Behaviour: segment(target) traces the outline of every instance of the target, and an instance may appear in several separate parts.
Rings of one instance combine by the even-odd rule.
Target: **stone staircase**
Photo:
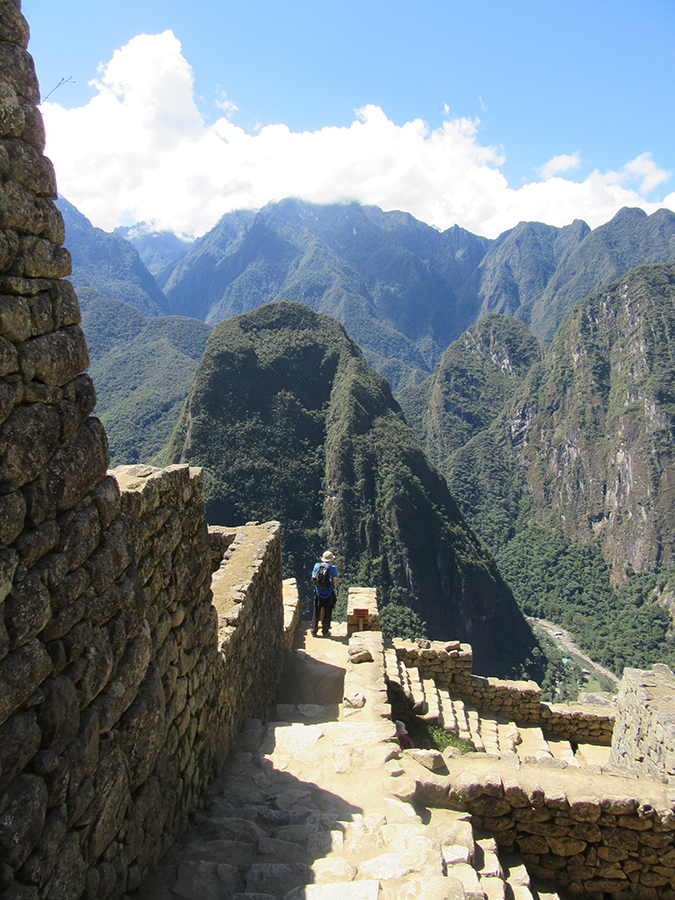
[[[248,720],[218,780],[211,786],[208,807],[196,816],[190,831],[134,895],[137,900],[372,900],[530,900],[539,896],[531,887],[529,877],[519,857],[500,858],[494,839],[474,834],[468,814],[444,809],[432,809],[430,823],[424,824],[411,805],[393,797],[385,798],[386,812],[356,812],[356,806],[316,783],[300,780],[288,770],[300,762],[315,768],[317,776],[328,761],[337,774],[350,775],[355,754],[349,740],[357,735],[340,735],[345,723],[263,725],[257,720]],[[357,755],[369,780],[375,780],[385,752]],[[331,749],[318,746],[327,738]],[[388,774],[395,778],[395,761]]]
[[[530,900],[537,897],[520,857],[500,859],[494,838],[473,831],[470,814],[439,807],[423,811],[424,821],[412,802],[419,786],[400,751],[386,698],[385,661],[381,635],[372,632],[353,635],[350,642],[337,626],[332,640],[304,638],[305,647],[288,652],[293,691],[281,690],[275,712],[278,720],[264,725],[254,718],[247,721],[217,780],[210,786],[207,807],[196,815],[190,829],[132,896],[137,900],[417,900]],[[407,687],[423,714],[445,723],[453,713],[458,734],[499,737],[499,724],[474,712],[423,683],[413,670],[405,675]],[[335,669],[343,665],[342,704],[333,703]]]
[[[447,687],[431,678],[421,677],[416,668],[409,668],[398,658],[394,649],[386,649],[385,654],[386,678],[389,684],[399,688],[405,696],[414,713],[422,720],[442,727],[457,738],[471,742],[477,751],[501,758],[517,757],[519,763],[535,763],[550,768],[583,767],[599,774],[609,758],[609,747],[584,745],[574,749],[568,740],[545,738],[540,727],[519,725],[485,710],[478,710],[458,697],[451,695]]]

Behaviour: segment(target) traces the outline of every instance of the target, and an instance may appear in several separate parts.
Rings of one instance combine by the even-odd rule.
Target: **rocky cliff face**
[[[426,620],[432,635],[454,634],[471,641],[483,669],[492,673],[517,670],[534,648],[531,633],[489,555],[465,523],[442,478],[428,462],[402,417],[385,381],[371,369],[339,323],[298,303],[278,302],[218,324],[209,340],[181,423],[174,437],[173,458],[207,467],[207,508],[210,522],[226,524],[248,518],[275,518],[284,522],[286,563],[302,585],[307,583],[308,570],[326,541],[337,554],[343,584],[377,585],[384,600],[405,602]]]
[[[672,513],[675,496],[675,342],[675,264],[635,268],[626,277],[582,301],[562,325],[543,362],[534,367],[523,390],[506,415],[503,435],[518,464],[524,467],[536,508],[553,509],[567,535],[577,542],[597,541],[617,580],[621,580],[628,566],[639,572],[656,562],[671,563],[675,549],[675,526]]]

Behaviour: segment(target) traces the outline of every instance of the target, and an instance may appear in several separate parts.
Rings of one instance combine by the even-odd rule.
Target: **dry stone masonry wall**
[[[522,766],[514,772],[489,761],[468,768],[462,760],[448,760],[449,784],[446,803],[452,808],[471,812],[474,828],[484,828],[494,836],[501,849],[519,849],[530,874],[553,883],[574,893],[589,896],[636,897],[645,900],[675,897],[675,817],[673,813],[674,795],[662,785],[623,778],[607,778],[567,769],[563,780],[555,771],[544,771],[535,766]],[[443,780],[437,779],[436,792]]]
[[[675,677],[668,666],[657,664],[649,671],[630,669],[624,670],[619,694],[616,732],[612,742],[611,761],[639,773],[675,783]]]
[[[37,106],[40,96],[32,60],[27,52],[28,30],[18,0],[0,0],[0,894],[4,900],[24,900],[116,897],[138,885],[146,869],[169,846],[229,748],[243,718],[261,714],[280,670],[283,641],[279,526],[264,526],[251,547],[249,534],[223,528],[219,537],[209,536],[205,522],[201,473],[182,465],[162,470],[125,466],[108,475],[108,441],[101,423],[90,415],[96,403],[76,294],[66,277],[70,270],[52,165],[44,155],[44,130]],[[215,570],[218,604],[212,603],[211,576]]]
[[[422,678],[429,678],[448,686],[449,690],[479,709],[489,710],[515,722],[538,724],[547,735],[568,740],[609,745],[612,738],[615,712],[613,708],[601,709],[580,704],[555,705],[541,701],[541,688],[533,681],[511,681],[471,674],[473,661],[471,645],[457,641],[445,642],[431,642],[426,640],[406,641],[396,639],[393,643],[398,658],[409,668],[417,668]]]

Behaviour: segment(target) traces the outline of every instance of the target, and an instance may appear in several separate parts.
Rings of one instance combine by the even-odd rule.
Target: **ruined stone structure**
[[[109,473],[106,433],[91,413],[95,402],[77,299],[66,277],[70,271],[52,166],[45,156],[38,86],[27,47],[28,29],[17,0],[0,0],[0,894],[4,900],[106,900],[134,890],[181,832],[247,719],[247,730],[239,741],[271,758],[296,736],[283,724],[251,726],[250,716],[264,719],[297,618],[297,588],[281,581],[280,524],[209,529],[205,521],[201,472],[186,467],[122,467]],[[399,812],[403,801],[466,812],[504,848],[518,848],[533,873],[578,892],[675,899],[675,798],[668,783],[673,775],[672,675],[658,668],[652,673],[627,673],[617,718],[613,711],[557,707],[542,703],[537,685],[481,678],[471,673],[471,649],[459,643],[386,645],[376,630],[376,597],[354,592],[352,607],[369,609],[369,630],[352,636],[340,722],[328,727],[346,774],[353,750],[369,760],[368,778],[380,770]],[[578,772],[563,759],[518,757],[511,745],[501,757],[488,753],[444,761],[445,774],[434,771],[438,756],[399,752],[387,693],[397,692],[420,715],[433,715],[430,685],[440,682],[443,691],[515,722],[533,723],[550,735],[607,744],[613,731],[615,765],[603,771]],[[362,719],[369,725],[372,747],[341,736]],[[433,885],[445,890],[452,855],[444,845]],[[375,897],[382,877],[364,862]],[[484,897],[477,882],[456,896]]]
[[[675,677],[667,666],[656,664],[648,672],[632,669],[624,671],[619,693],[616,732],[612,745],[612,761],[638,773],[666,781],[675,786]]]
[[[578,741],[607,745],[611,744],[614,727],[615,708],[600,709],[579,704],[566,704],[558,705],[541,701],[541,688],[533,681],[511,681],[472,674],[473,655],[471,646],[458,641],[442,642],[394,640],[394,650],[389,652],[388,672],[392,683],[398,686],[418,708],[423,701],[423,690],[416,691],[412,683],[398,677],[396,659],[403,664],[403,671],[412,670],[424,679],[437,681],[478,708],[491,711],[519,723],[530,723],[540,725],[547,735]]]

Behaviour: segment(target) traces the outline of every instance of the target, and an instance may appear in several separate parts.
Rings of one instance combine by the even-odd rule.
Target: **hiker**
[[[321,623],[322,633],[325,637],[330,635],[331,616],[336,600],[336,592],[338,580],[338,574],[331,551],[327,550],[323,554],[320,561],[314,565],[311,579],[314,590],[314,612],[312,624],[312,635],[316,636]]]

